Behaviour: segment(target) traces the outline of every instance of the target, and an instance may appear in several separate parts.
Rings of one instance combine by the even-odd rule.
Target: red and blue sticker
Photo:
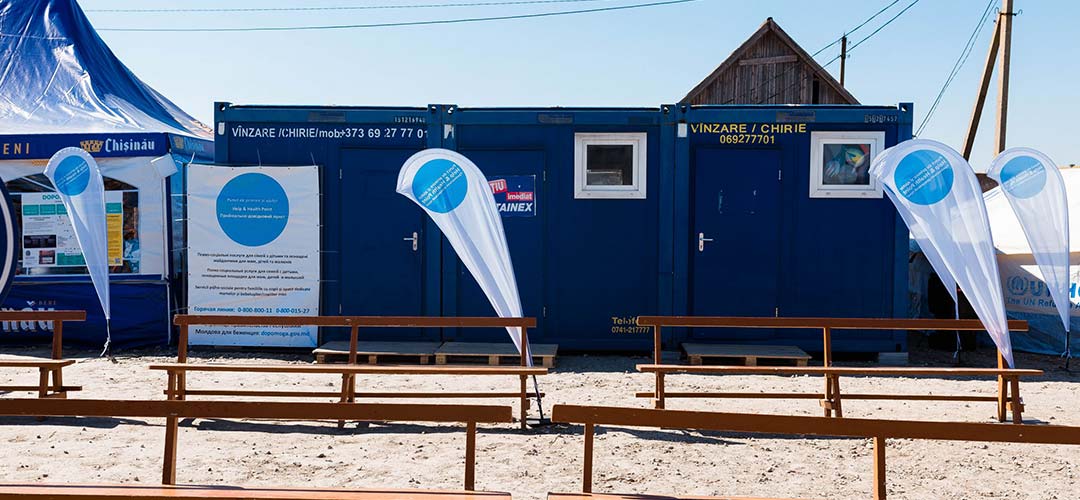
[[[489,182],[499,213],[504,217],[535,217],[537,213],[536,175],[530,175],[526,176],[505,176],[489,178]]]

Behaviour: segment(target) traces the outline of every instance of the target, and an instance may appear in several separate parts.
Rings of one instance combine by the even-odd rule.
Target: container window
[[[647,133],[584,134],[575,134],[575,198],[642,199],[646,197],[646,147]]]
[[[878,183],[869,173],[869,168],[873,160],[884,148],[884,132],[871,131],[861,132],[812,132],[811,137],[810,198],[881,198],[882,190]]]

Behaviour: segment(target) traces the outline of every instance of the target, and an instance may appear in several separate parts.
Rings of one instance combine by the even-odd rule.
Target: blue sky
[[[652,106],[677,101],[770,17],[812,54],[892,1],[854,1],[759,0],[755,1],[701,0],[685,4],[570,16],[453,25],[326,31],[223,33],[138,33],[101,31],[102,37],[136,74],[201,120],[211,122],[213,101],[255,104],[397,105],[452,103],[469,106]],[[1073,121],[1080,113],[1080,38],[1077,34],[1080,2],[1061,0],[1017,0],[1013,44],[1008,145],[1040,148],[1060,164],[1080,163],[1080,136]],[[914,101],[918,127],[986,6],[986,0],[924,0],[850,54],[846,87],[865,105]],[[84,0],[80,3],[96,27],[219,27],[373,23],[527,13],[643,3],[649,0],[601,0],[567,4],[485,7],[267,13],[109,13],[92,9],[375,5],[461,2],[456,0],[187,1]],[[988,23],[981,30],[972,55],[955,80],[922,136],[961,147],[992,29]],[[971,164],[981,172],[993,155],[994,108],[985,113]],[[911,1],[905,0],[850,37],[857,42]],[[837,55],[836,46],[817,57],[822,64]],[[988,99],[996,104],[996,82]],[[839,64],[827,68],[837,75]]]

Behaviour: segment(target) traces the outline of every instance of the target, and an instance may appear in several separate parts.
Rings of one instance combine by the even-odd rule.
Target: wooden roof
[[[807,81],[818,80],[822,104],[859,104],[856,98],[850,93],[803,49],[770,17],[761,26],[754,34],[741,45],[707,77],[690,91],[680,102],[695,104],[809,104],[810,88],[805,86]]]

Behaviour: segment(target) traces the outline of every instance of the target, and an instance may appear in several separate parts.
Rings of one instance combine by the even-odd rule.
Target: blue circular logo
[[[282,233],[287,224],[289,216],[289,203],[286,193],[280,184],[269,176],[259,173],[246,173],[229,180],[219,193],[216,204],[217,220],[224,233],[235,242],[248,247],[256,247],[272,242]]]
[[[77,155],[71,155],[60,161],[54,172],[54,183],[57,190],[62,193],[69,196],[76,196],[80,194],[87,188],[90,178],[90,168],[85,159]]]
[[[1038,160],[1030,156],[1019,156],[1008,161],[1002,168],[1000,174],[1003,189],[1018,198],[1028,198],[1040,193],[1046,183],[1047,174],[1045,166]]]
[[[922,149],[908,154],[899,163],[894,173],[894,181],[898,192],[912,202],[921,205],[930,205],[938,202],[945,198],[951,190],[954,179],[953,167],[945,156],[932,150]]]
[[[430,210],[439,213],[447,213],[458,207],[465,198],[468,190],[468,183],[466,175],[459,165],[449,160],[440,158],[431,160],[421,166],[414,177],[412,187],[413,195],[420,204]]]
[[[1011,276],[1007,281],[1007,287],[1012,295],[1024,295],[1027,290],[1027,281],[1023,277],[1017,276]]]

